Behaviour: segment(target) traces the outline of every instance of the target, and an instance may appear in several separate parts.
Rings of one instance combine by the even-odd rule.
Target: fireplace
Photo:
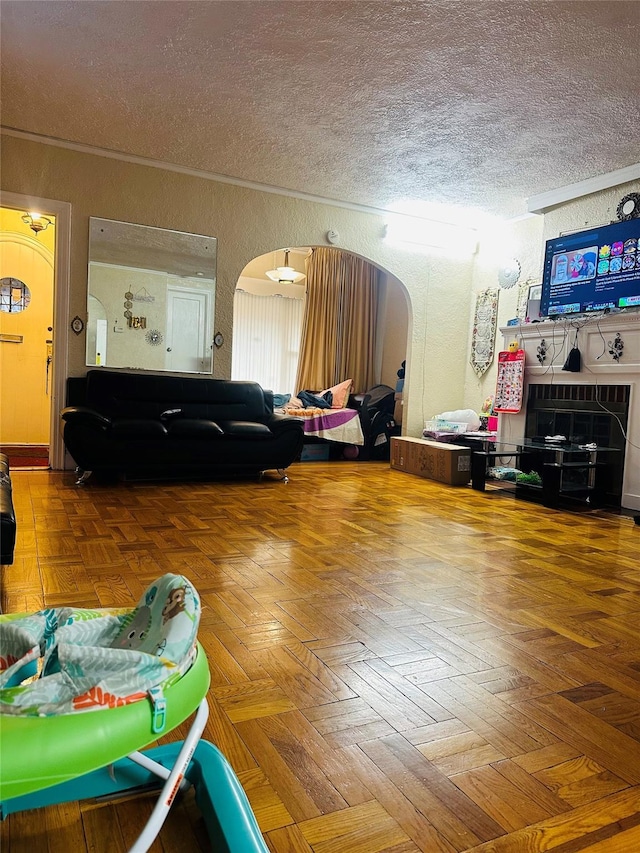
[[[516,414],[500,416],[500,437],[505,441],[515,441],[523,436],[565,435],[579,444],[593,442],[599,445],[618,448],[618,452],[602,454],[609,482],[607,488],[611,502],[626,509],[640,510],[640,310],[585,318],[573,322],[563,319],[502,328],[505,350],[513,340],[525,351],[525,386],[522,410]],[[581,372],[569,372],[561,369],[577,337],[582,359]]]
[[[611,447],[621,451],[606,455],[606,471],[602,472],[603,488],[606,504],[620,507],[621,500],[625,458],[625,441],[624,436],[627,432],[631,387],[627,385],[530,384],[528,388],[525,428],[525,437],[533,439],[551,435],[564,435],[571,443],[582,444],[594,442],[601,447]]]

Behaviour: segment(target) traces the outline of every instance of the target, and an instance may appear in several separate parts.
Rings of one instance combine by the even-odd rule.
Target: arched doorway
[[[278,394],[293,394],[300,390],[294,386],[299,344],[300,313],[305,310],[306,292],[306,279],[299,282],[274,282],[268,273],[283,262],[283,248],[255,258],[244,268],[237,282],[234,311],[232,378],[254,379]],[[373,378],[372,384],[381,383],[396,387],[398,371],[406,357],[409,309],[405,290],[397,278],[376,266],[379,273]],[[273,351],[274,360],[284,362],[287,367],[280,380],[260,379],[265,360],[262,348],[266,340]],[[296,319],[291,332],[278,332],[270,310],[286,313],[286,302],[298,301]],[[304,275],[313,249],[308,246],[289,249],[289,266]],[[354,257],[354,253],[329,249]],[[250,320],[245,319],[245,314],[250,314]]]

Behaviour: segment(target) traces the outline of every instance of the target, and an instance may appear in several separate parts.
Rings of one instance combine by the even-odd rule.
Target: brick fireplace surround
[[[516,340],[525,351],[525,385],[522,411],[518,414],[501,414],[500,419],[500,438],[505,441],[516,440],[526,435],[526,408],[530,385],[575,385],[577,390],[567,391],[566,396],[581,396],[579,386],[597,386],[597,390],[585,390],[584,397],[604,400],[603,405],[620,416],[621,407],[605,402],[618,397],[625,402],[621,409],[627,409],[626,428],[627,434],[621,492],[621,507],[640,511],[640,313],[635,312],[583,318],[573,320],[565,319],[501,328],[504,341],[503,349],[507,349],[510,342]],[[574,343],[577,327],[578,331],[577,345],[582,355],[581,372],[568,372],[561,369]],[[623,344],[619,359],[615,359],[610,352],[618,334]],[[546,349],[546,356],[541,364],[538,358],[540,349]],[[629,387],[616,392],[616,385]],[[609,386],[606,393],[603,386]]]

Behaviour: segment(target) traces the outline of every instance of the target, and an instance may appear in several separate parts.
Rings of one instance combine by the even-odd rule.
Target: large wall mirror
[[[212,329],[215,304],[216,260],[216,238],[91,217],[90,223],[86,365],[191,373],[211,374],[213,369]]]

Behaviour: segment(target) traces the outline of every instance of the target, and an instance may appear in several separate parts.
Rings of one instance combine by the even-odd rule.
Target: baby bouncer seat
[[[153,812],[130,851],[136,853],[147,851],[161,829],[176,795],[192,785],[214,849],[223,853],[268,853],[246,795],[231,767],[216,746],[201,739],[208,716],[207,693],[210,677],[205,654],[197,639],[201,603],[195,589],[184,576],[167,574],[149,586],[135,608],[127,610],[88,610],[69,607],[46,609],[30,615],[0,615],[0,820],[13,813],[69,801],[97,797],[106,798],[155,785],[161,788]],[[185,740],[142,750],[196,713]]]

